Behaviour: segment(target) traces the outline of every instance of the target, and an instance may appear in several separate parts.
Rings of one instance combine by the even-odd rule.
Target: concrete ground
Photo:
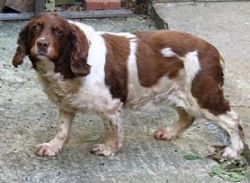
[[[13,69],[10,63],[15,50],[17,34],[23,22],[15,23],[0,23],[0,137],[0,183],[69,183],[99,183],[103,182],[110,183],[198,183],[223,183],[227,181],[217,177],[211,177],[209,173],[216,162],[206,157],[210,145],[227,143],[225,133],[211,123],[203,120],[197,120],[194,125],[185,132],[181,138],[170,142],[155,141],[152,137],[152,132],[160,126],[171,125],[176,119],[176,115],[171,108],[163,106],[156,108],[151,106],[136,112],[125,111],[124,118],[125,137],[123,150],[114,157],[107,158],[94,156],[89,153],[91,146],[101,140],[103,128],[101,120],[92,115],[82,114],[78,115],[73,126],[71,138],[64,148],[64,152],[57,157],[49,158],[41,158],[34,155],[35,145],[50,140],[57,131],[57,109],[47,98],[43,92],[36,78],[34,71],[30,69],[30,62],[26,61],[19,69]],[[248,81],[250,77],[249,71],[250,49],[249,45],[250,39],[250,3],[198,3],[194,5],[190,4],[154,4],[158,13],[168,23],[170,28],[189,32],[202,37],[213,43],[220,50],[226,61],[225,81],[225,89],[226,95],[231,101],[233,107],[240,115],[244,123],[246,134],[246,140],[249,144],[250,138],[249,116],[250,112],[250,86]],[[139,18],[131,18],[129,19],[111,19],[84,21],[99,30],[116,31],[130,31],[154,29],[149,22]],[[196,152],[201,158],[193,161],[187,160],[182,156]]]

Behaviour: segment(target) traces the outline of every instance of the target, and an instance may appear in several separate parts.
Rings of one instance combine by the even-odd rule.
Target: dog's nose
[[[37,46],[39,50],[46,52],[49,45],[49,43],[45,40],[38,40],[37,42]]]

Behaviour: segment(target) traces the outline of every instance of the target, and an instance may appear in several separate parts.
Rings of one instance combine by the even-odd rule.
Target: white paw
[[[62,150],[62,147],[59,147],[55,145],[53,145],[49,143],[44,143],[39,145],[38,144],[36,152],[34,153],[38,156],[55,156],[59,154]]]
[[[240,159],[240,153],[241,155],[240,151],[237,151],[233,149],[230,147],[226,147],[223,152],[222,155],[223,158],[230,159]]]
[[[154,138],[158,140],[170,140],[176,137],[177,135],[170,130],[171,129],[165,128],[161,128],[157,130],[156,130],[153,135]]]
[[[93,146],[91,150],[91,154],[92,153],[96,155],[108,157],[106,156],[114,156],[116,154],[117,150],[112,149],[111,147],[107,146],[104,144],[97,144]]]

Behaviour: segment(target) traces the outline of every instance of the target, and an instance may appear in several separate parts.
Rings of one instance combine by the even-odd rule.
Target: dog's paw
[[[60,147],[53,145],[49,143],[44,143],[39,145],[38,145],[36,150],[35,153],[38,156],[49,156],[49,157],[58,155],[62,150],[62,147]]]
[[[170,129],[166,128],[160,128],[154,132],[153,137],[158,140],[170,140],[176,137],[176,133],[175,135],[173,132],[172,133]]]
[[[93,146],[91,150],[91,153],[95,155],[102,156],[106,156],[104,157],[110,156],[114,156],[116,153],[116,151],[110,147],[104,144],[97,144]]]
[[[240,159],[241,158],[240,154],[242,154],[240,152],[235,150],[230,147],[226,147],[222,153],[222,157],[228,159]]]

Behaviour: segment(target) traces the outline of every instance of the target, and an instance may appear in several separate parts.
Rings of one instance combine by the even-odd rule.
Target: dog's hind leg
[[[179,116],[179,120],[170,127],[166,128],[161,128],[155,131],[154,134],[154,138],[158,140],[170,140],[179,136],[180,132],[181,133],[191,125],[192,125],[193,122],[195,118],[189,114],[182,108],[178,108],[180,107],[176,108],[175,108]]]
[[[243,140],[243,127],[241,123],[240,119],[236,113],[232,111],[229,102],[224,98],[224,94],[222,86],[223,86],[223,75],[222,71],[219,66],[218,68],[214,67],[213,70],[210,70],[210,73],[206,72],[200,72],[193,82],[192,89],[192,94],[196,99],[200,107],[199,111],[201,112],[201,116],[210,120],[218,122],[219,125],[226,130],[229,135],[231,142],[231,146],[226,148],[222,154],[223,157],[236,159],[240,158],[241,153],[244,147]]]
[[[216,116],[210,113],[206,113],[205,116],[207,119],[218,122],[218,123],[222,128],[226,130],[230,138],[231,142],[231,146],[225,148],[223,152],[222,153],[222,157],[227,158],[239,159],[244,147],[243,139],[244,135],[244,133],[242,123],[240,119],[236,113],[234,111],[230,110],[222,114]]]

